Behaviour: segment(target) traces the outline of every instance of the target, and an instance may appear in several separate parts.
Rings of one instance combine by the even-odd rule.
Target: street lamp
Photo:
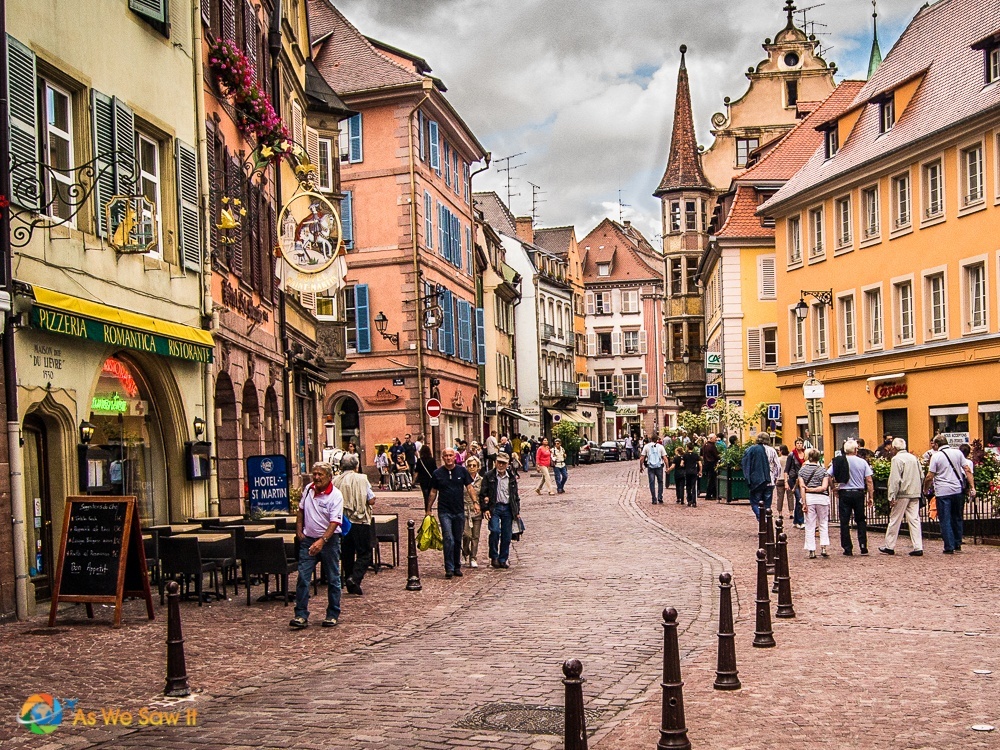
[[[804,321],[808,315],[809,306],[805,301],[805,297],[810,296],[814,298],[822,304],[827,305],[832,307],[833,301],[832,290],[821,291],[800,290],[800,301],[793,308],[798,321]]]
[[[375,319],[375,325],[378,332],[382,337],[384,339],[388,340],[398,348],[399,348],[399,333],[386,334],[388,319],[383,311],[379,311]]]
[[[196,416],[193,421],[193,426],[195,437],[200,440],[205,431],[206,425],[206,421],[199,416]]]
[[[690,363],[691,357],[690,351],[688,349],[684,349],[682,356],[682,361],[684,365],[688,365]]]
[[[82,421],[80,425],[80,437],[82,445],[89,445],[94,435],[96,427],[88,421]]]

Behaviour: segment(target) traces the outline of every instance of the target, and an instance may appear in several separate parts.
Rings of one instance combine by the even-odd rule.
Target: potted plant
[[[576,466],[577,461],[577,457],[582,440],[578,434],[578,429],[576,425],[570,422],[564,420],[554,426],[552,431],[554,438],[558,438],[566,452],[567,456],[567,464]]]

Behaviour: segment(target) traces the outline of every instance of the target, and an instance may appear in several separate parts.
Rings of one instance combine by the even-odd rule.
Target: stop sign
[[[426,404],[426,413],[431,417],[439,417],[442,411],[442,406],[439,400],[435,398],[430,398]]]

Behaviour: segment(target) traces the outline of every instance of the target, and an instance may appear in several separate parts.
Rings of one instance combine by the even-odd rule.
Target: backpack
[[[850,466],[846,456],[841,455],[835,457],[832,464],[834,477],[835,481],[839,484],[846,484],[850,479]]]

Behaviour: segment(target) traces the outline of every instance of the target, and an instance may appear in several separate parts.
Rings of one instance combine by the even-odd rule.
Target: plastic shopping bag
[[[427,515],[423,520],[418,535],[417,544],[419,551],[424,551],[428,549],[443,550],[443,538],[438,520],[433,515]]]

